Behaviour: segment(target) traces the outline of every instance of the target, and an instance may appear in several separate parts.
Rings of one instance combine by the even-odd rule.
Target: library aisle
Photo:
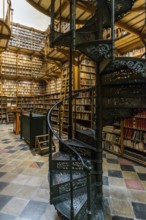
[[[59,220],[59,219],[53,206],[49,204],[49,189],[47,176],[48,174],[48,156],[40,156],[29,150],[29,146],[22,140],[20,140],[20,136],[13,133],[12,126],[8,124],[4,125],[0,125],[0,220]],[[112,219],[108,213],[105,220],[146,220],[146,168],[135,163],[103,151],[103,193],[106,202],[105,206],[106,212],[109,205],[108,212],[113,216]]]

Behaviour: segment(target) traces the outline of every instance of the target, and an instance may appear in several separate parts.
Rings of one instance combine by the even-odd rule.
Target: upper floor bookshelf
[[[0,75],[4,78],[9,77],[18,78],[35,78],[33,79],[40,78],[43,74],[42,69],[42,65],[43,61],[41,58],[37,57],[33,57],[29,55],[26,55],[12,52],[8,51],[3,51],[0,58],[1,59],[0,66]]]
[[[16,23],[12,23],[11,26],[12,32],[11,37],[9,42],[9,46],[17,47],[20,48],[24,48],[30,50],[41,51],[44,46],[44,39],[45,37],[44,32],[43,32],[39,30],[22,25]]]

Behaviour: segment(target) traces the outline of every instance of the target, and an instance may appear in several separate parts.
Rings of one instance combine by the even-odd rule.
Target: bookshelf
[[[139,109],[141,110],[137,110],[137,114],[133,117],[129,119],[126,119],[124,120],[123,135],[124,155],[124,156],[134,159],[138,162],[140,162],[146,165],[146,110],[144,109]]]
[[[16,97],[16,95],[17,85],[15,80],[12,80],[2,79],[2,94],[5,96],[9,96]]]
[[[17,104],[16,96],[7,96],[7,122],[9,123],[13,123],[15,116],[16,115],[14,115],[16,110]]]
[[[94,112],[93,114],[94,102],[93,97],[94,95],[92,89],[91,91],[83,92],[81,93],[80,91],[80,95],[76,97],[75,103],[74,103],[73,107],[73,111],[76,116],[76,118],[77,128],[82,129],[84,127],[89,128],[93,128],[93,124],[94,118],[93,120]]]
[[[103,129],[103,148],[113,153],[127,158],[142,164],[146,166],[146,110],[134,110],[138,112],[137,113],[134,117],[122,120],[120,125],[109,126],[105,126]]]
[[[124,55],[124,56],[128,56],[129,58],[129,56],[138,57],[142,57],[146,51],[145,48],[146,47],[139,47],[135,49],[134,49],[131,51],[130,51],[125,54]]]
[[[35,96],[34,99],[33,107],[33,111],[39,113],[46,113],[44,103],[44,95],[37,95],[39,96]]]
[[[79,67],[80,73],[80,89],[88,88],[95,85],[95,66],[94,62],[86,58],[87,59],[83,59],[80,65],[80,69]]]
[[[53,94],[60,93],[61,87],[61,78],[53,78],[53,79],[49,81],[49,82],[46,86],[46,94]]]
[[[6,76],[11,77],[9,76],[14,77],[17,75],[16,67],[17,65],[16,66],[17,60],[16,55],[17,54],[13,53],[7,51],[3,51],[5,52],[2,52],[2,56],[1,65],[2,65],[1,74],[3,77],[8,77]]]
[[[1,107],[0,117],[1,123],[6,123],[7,121],[7,97],[5,96],[1,96],[0,99],[0,109]]]
[[[26,27],[26,26],[15,23],[12,23],[11,30],[12,30],[12,34],[9,42],[9,46],[17,47],[19,48],[23,48],[31,50],[41,51],[41,50],[44,46],[44,32],[42,31],[37,30],[33,28]]]
[[[17,99],[17,109],[21,111],[21,110],[28,111],[33,110],[34,101],[34,97],[32,96],[18,96]]]
[[[114,152],[116,154],[121,155],[123,150],[123,146],[121,145],[123,145],[122,138],[121,126],[120,125],[116,125],[110,126],[112,125],[106,125],[108,126],[104,126],[103,129],[102,138],[103,136],[103,148],[111,152]]]

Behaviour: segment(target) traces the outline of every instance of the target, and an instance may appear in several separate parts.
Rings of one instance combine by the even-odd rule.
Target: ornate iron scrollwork
[[[102,43],[104,44],[99,44],[96,46],[92,46],[86,49],[87,53],[92,54],[92,56],[96,58],[97,57],[98,59],[99,55],[101,58],[101,56],[105,58],[111,57],[110,56],[110,52],[111,48],[109,44],[106,44]]]

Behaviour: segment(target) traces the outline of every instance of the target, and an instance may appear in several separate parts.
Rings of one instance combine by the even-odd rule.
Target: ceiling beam
[[[145,11],[145,6],[141,6],[136,8],[131,9],[130,13],[131,12],[140,12]]]
[[[28,3],[38,10],[44,14],[48,16],[50,16],[50,15],[49,11],[44,9],[39,5],[35,2],[31,0],[26,0]]]
[[[117,23],[116,21],[116,26],[117,26],[135,35],[139,37],[141,37],[140,34],[141,33],[128,25],[120,21],[118,21]]]
[[[0,33],[0,39],[9,39],[10,37],[10,35],[8,35]]]
[[[120,53],[120,54],[129,52],[130,51],[134,49],[135,49],[135,44],[137,48],[138,47],[143,47],[143,45],[142,41],[138,40],[137,41],[130,44],[129,45],[122,48],[117,51]]]

